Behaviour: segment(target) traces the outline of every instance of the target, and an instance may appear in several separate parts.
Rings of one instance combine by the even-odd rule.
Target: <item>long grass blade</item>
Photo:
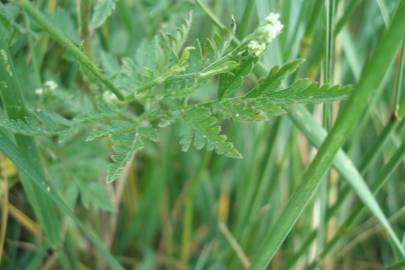
[[[23,101],[22,92],[14,67],[14,64],[8,49],[5,38],[0,37],[0,91],[3,101],[5,104],[6,113],[10,119],[23,119],[27,114],[27,110]],[[58,245],[60,242],[60,230],[61,224],[55,208],[39,189],[34,186],[29,179],[29,175],[21,174],[20,178],[26,194],[37,216],[45,234],[47,235],[49,242],[53,245]],[[26,156],[38,169],[43,176],[43,174],[39,160],[38,152],[33,139],[22,135],[16,135],[15,138],[17,144],[24,156]]]

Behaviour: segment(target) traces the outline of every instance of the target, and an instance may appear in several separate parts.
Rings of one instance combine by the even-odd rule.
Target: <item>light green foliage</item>
[[[246,61],[241,60],[243,61],[239,65],[233,72],[229,74],[225,74],[220,77],[218,93],[219,98],[221,99],[227,95],[228,95],[233,91],[240,87],[243,82],[243,78],[251,71],[254,65],[254,59],[250,59]]]
[[[400,267],[404,251],[401,239],[403,232],[403,171],[405,103],[403,99],[405,52],[397,49],[403,42],[403,17],[404,1],[294,0],[215,0],[116,0],[44,1],[12,0],[0,5],[0,179],[0,269],[46,268],[51,269],[268,269],[368,268]]]
[[[83,144],[84,140],[83,136],[75,136],[74,139],[67,139],[54,145],[46,150],[54,154],[58,152],[58,156],[45,155],[49,175],[57,189],[62,190],[67,203],[72,207],[76,204],[76,200],[80,201],[87,210],[91,211],[97,211],[102,210],[113,211],[112,202],[107,192],[105,182],[100,177],[104,175],[105,171],[100,171],[99,167],[106,168],[108,165],[107,158],[109,153],[107,148],[100,142],[90,142]],[[45,141],[40,143],[43,148],[46,142],[48,146],[50,141]]]
[[[309,104],[314,103],[329,102],[341,99],[343,95],[346,95],[350,93],[352,89],[350,86],[343,87],[337,86],[333,86],[325,85],[318,87],[312,81],[305,79],[301,79],[303,80],[298,80],[291,85],[285,89],[268,93],[264,93],[258,97],[262,98],[265,97],[272,103],[280,104],[285,106],[286,105],[298,103],[305,103]]]
[[[111,202],[107,192],[105,188],[101,183],[91,182],[85,183],[87,182],[77,181],[77,185],[80,192],[81,200],[84,206],[85,207],[90,210],[99,209],[108,211],[112,211],[114,210]]]
[[[202,149],[206,145],[208,150],[215,150],[217,154],[222,154],[232,158],[242,158],[241,154],[235,148],[232,143],[228,142],[225,135],[220,134],[221,130],[217,119],[213,116],[208,108],[198,107],[186,111],[184,119],[185,123],[180,133],[181,139],[180,143],[182,146],[183,151],[187,151],[192,144],[198,149]]]
[[[58,7],[54,14],[50,15],[49,18],[50,22],[56,27],[62,31],[63,31],[64,35],[71,40],[74,44],[79,45],[80,43],[80,39],[74,25],[73,19],[70,15],[65,9],[61,8]]]
[[[108,167],[108,171],[107,180],[112,181],[118,178],[127,163],[131,161],[135,154],[137,150],[141,149],[143,146],[142,138],[137,134],[131,136],[128,134],[119,135],[113,136],[113,148],[114,154],[112,158],[113,163]]]
[[[113,163],[109,165],[108,169],[107,178],[108,181],[112,181],[117,179],[120,175],[127,164],[132,160],[134,156],[137,151],[144,147],[144,140],[150,140],[156,142],[157,138],[157,134],[155,128],[146,127],[142,127],[134,128],[132,123],[115,123],[114,129],[110,130],[112,139],[113,146],[112,146],[114,153],[111,158]]]
[[[25,119],[0,119],[0,126],[10,131],[10,132],[24,135],[29,136],[47,135],[50,136],[59,134],[68,129],[71,124],[70,122],[59,115],[54,113],[37,111],[38,112],[31,112],[29,116],[25,117]]]
[[[299,66],[299,65],[303,63],[303,59],[297,59],[299,60],[292,61],[282,66],[283,67],[277,66],[273,67],[266,77],[259,80],[256,86],[248,95],[248,97],[255,97],[260,96],[265,93],[273,91],[278,90],[282,82],[287,76],[290,73],[294,72]]]
[[[143,120],[154,132],[163,124],[156,123],[157,118],[163,119],[170,124],[178,122],[182,124],[181,141],[182,149],[186,151],[193,145],[198,149],[202,149],[206,144],[208,150],[214,150],[219,154],[234,158],[243,157],[221,131],[220,121],[228,118],[246,121],[256,121],[265,120],[272,116],[281,114],[286,110],[281,107],[300,103],[310,104],[338,100],[346,96],[351,88],[331,87],[323,86],[319,88],[309,80],[298,80],[287,87],[282,88],[282,83],[288,75],[297,69],[302,60],[296,60],[279,67],[274,67],[266,77],[259,80],[257,85],[246,95],[230,96],[233,91],[240,87],[244,78],[249,75],[257,59],[256,55],[249,55],[245,45],[251,37],[235,48],[230,47],[229,33],[224,39],[217,33],[202,46],[198,39],[193,46],[186,46],[187,36],[191,27],[191,15],[189,15],[174,34],[160,34],[149,41],[142,42],[133,58],[125,58],[121,66],[107,53],[101,51],[101,61],[105,69],[115,83],[126,88],[127,95],[123,104],[103,94],[102,103],[118,108],[126,103],[136,100],[142,104],[144,112],[140,115],[131,115],[126,112],[121,112],[134,121],[120,121],[120,115],[116,118],[97,119],[97,121],[106,121],[112,124],[103,125],[97,132],[89,135],[88,140],[92,140],[100,137],[111,136],[114,154],[106,176],[109,181],[117,179],[127,163],[131,161],[136,152],[142,148],[145,137],[141,132],[144,128],[138,126]],[[55,127],[52,122],[40,120],[43,126],[37,126],[33,120],[27,118],[25,123],[2,123],[12,131],[29,135],[68,133],[72,132],[71,128],[79,128],[78,121],[74,120],[66,129]],[[218,98],[200,104],[192,99],[192,95],[202,86],[217,76],[220,75]],[[86,125],[96,124],[90,122]]]
[[[5,40],[8,40],[14,31],[15,32],[21,33],[24,31],[23,27],[15,22],[14,19],[16,15],[17,17],[18,12],[15,7],[15,6],[3,4],[4,3],[0,3],[0,33]]]
[[[99,27],[104,24],[104,23],[113,12],[115,8],[117,0],[96,0],[95,2],[94,11],[90,23],[90,28],[95,29]]]

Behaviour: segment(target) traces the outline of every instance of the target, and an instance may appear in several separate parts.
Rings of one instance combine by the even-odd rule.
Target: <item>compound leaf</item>
[[[263,93],[278,90],[283,80],[291,73],[292,73],[303,63],[303,59],[297,59],[280,66],[274,66],[269,73],[265,78],[259,80],[255,88],[248,93],[248,97],[253,98],[262,95]]]
[[[199,106],[186,111],[184,120],[185,122],[180,133],[181,138],[180,142],[183,151],[187,151],[193,143],[196,149],[202,149],[205,145],[208,150],[215,150],[217,154],[221,154],[233,158],[242,158],[241,154],[237,150],[232,143],[228,141],[226,136],[221,133],[221,129],[217,118],[213,116],[211,111],[208,107]]]
[[[142,148],[143,148],[144,144],[139,134],[125,134],[119,135],[117,134],[113,136],[113,149],[114,153],[111,157],[112,163],[108,166],[107,173],[107,181],[111,182],[118,179],[128,162],[132,160],[136,152]]]

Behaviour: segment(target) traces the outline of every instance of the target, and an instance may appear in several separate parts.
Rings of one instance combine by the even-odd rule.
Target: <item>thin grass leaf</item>
[[[12,121],[18,122],[28,116],[26,107],[23,101],[22,92],[14,67],[14,63],[8,51],[8,47],[4,38],[0,36],[0,91],[2,99],[5,104],[5,109],[8,116]],[[52,245],[56,245],[60,243],[60,229],[61,224],[56,210],[46,197],[30,182],[29,175],[21,174],[21,181],[27,196],[42,227]],[[37,167],[39,172],[43,175],[42,167],[39,161],[39,155],[35,143],[32,139],[22,135],[16,135],[15,138],[17,144],[24,156],[25,156]]]

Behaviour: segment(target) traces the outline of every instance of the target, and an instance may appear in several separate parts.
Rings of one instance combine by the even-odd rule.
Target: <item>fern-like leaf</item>
[[[325,85],[319,88],[316,83],[312,82],[308,79],[301,79],[286,87],[282,87],[282,83],[290,73],[295,72],[303,60],[299,59],[290,62],[282,66],[276,66],[272,68],[268,75],[264,78],[259,80],[257,84],[243,99],[250,103],[258,103],[264,106],[273,106],[274,104],[284,106],[300,103],[307,104],[311,104],[339,100],[346,97],[353,88],[350,86],[344,86],[344,87]]]
[[[352,88],[351,86],[346,86],[342,87],[338,86],[323,85],[322,87],[318,87],[316,83],[314,83],[307,79],[301,79],[303,80],[298,80],[289,87],[283,90],[276,91],[272,92],[266,94],[264,98],[272,103],[286,106],[287,105],[300,103],[307,104],[312,104],[324,102],[329,102],[339,100],[345,98],[351,92]]]
[[[232,158],[242,158],[241,154],[237,150],[232,143],[228,141],[226,136],[221,133],[221,129],[217,119],[212,114],[209,108],[199,106],[186,111],[184,120],[185,122],[180,133],[181,138],[180,142],[183,151],[187,151],[193,143],[195,148],[199,150],[206,146],[208,150],[215,150],[217,154],[222,154]]]
[[[175,33],[173,34],[170,33],[166,34],[161,33],[161,40],[162,46],[163,48],[168,50],[169,51],[171,50],[175,56],[176,57],[178,57],[185,46],[191,27],[192,19],[192,13],[189,13],[187,17],[186,17],[181,25],[177,28]]]
[[[107,169],[107,181],[111,182],[117,179],[121,174],[127,163],[131,161],[137,151],[143,148],[144,144],[142,139],[139,134],[123,134],[121,135],[115,134],[112,139],[113,139],[113,148],[114,154],[111,156],[112,162]]]
[[[265,78],[259,80],[255,88],[254,88],[248,93],[247,97],[252,98],[257,97],[267,92],[278,90],[283,80],[290,74],[296,71],[297,68],[303,63],[303,59],[298,59],[287,63],[282,66],[274,66],[269,73]]]
[[[230,73],[222,74],[220,77],[219,83],[218,94],[219,99],[222,99],[233,91],[237,89],[243,82],[244,77],[252,70],[255,61],[253,58],[245,61],[242,61],[236,69]]]
[[[127,133],[135,130],[135,128],[134,123],[128,122],[129,121],[118,120],[114,120],[109,124],[103,124],[98,130],[91,133],[86,139],[86,141],[92,141],[96,139],[103,138],[101,137],[113,136],[114,134]]]
[[[58,135],[64,132],[68,129],[72,127],[71,122],[59,115],[55,113],[40,111],[36,112],[31,112],[24,120],[20,119],[0,119],[0,127],[2,127],[13,133],[18,134],[29,136],[45,135],[49,136]]]
[[[229,99],[222,102],[218,103],[212,105],[213,110],[221,115],[223,118],[230,119],[237,121],[251,122],[268,120],[272,116],[277,116],[285,113],[285,111],[282,107],[277,104],[271,104],[265,101],[265,99],[252,99],[240,97],[237,98]]]
[[[133,128],[133,130],[128,132],[119,131],[118,126],[130,128],[122,120],[119,124],[114,126],[118,129],[110,129],[112,139],[113,149],[114,154],[111,157],[112,163],[108,166],[107,173],[107,181],[111,182],[117,179],[121,175],[123,170],[127,164],[129,162],[133,159],[137,151],[144,147],[144,141],[149,140],[155,142],[157,141],[157,129],[150,127],[145,127]]]

